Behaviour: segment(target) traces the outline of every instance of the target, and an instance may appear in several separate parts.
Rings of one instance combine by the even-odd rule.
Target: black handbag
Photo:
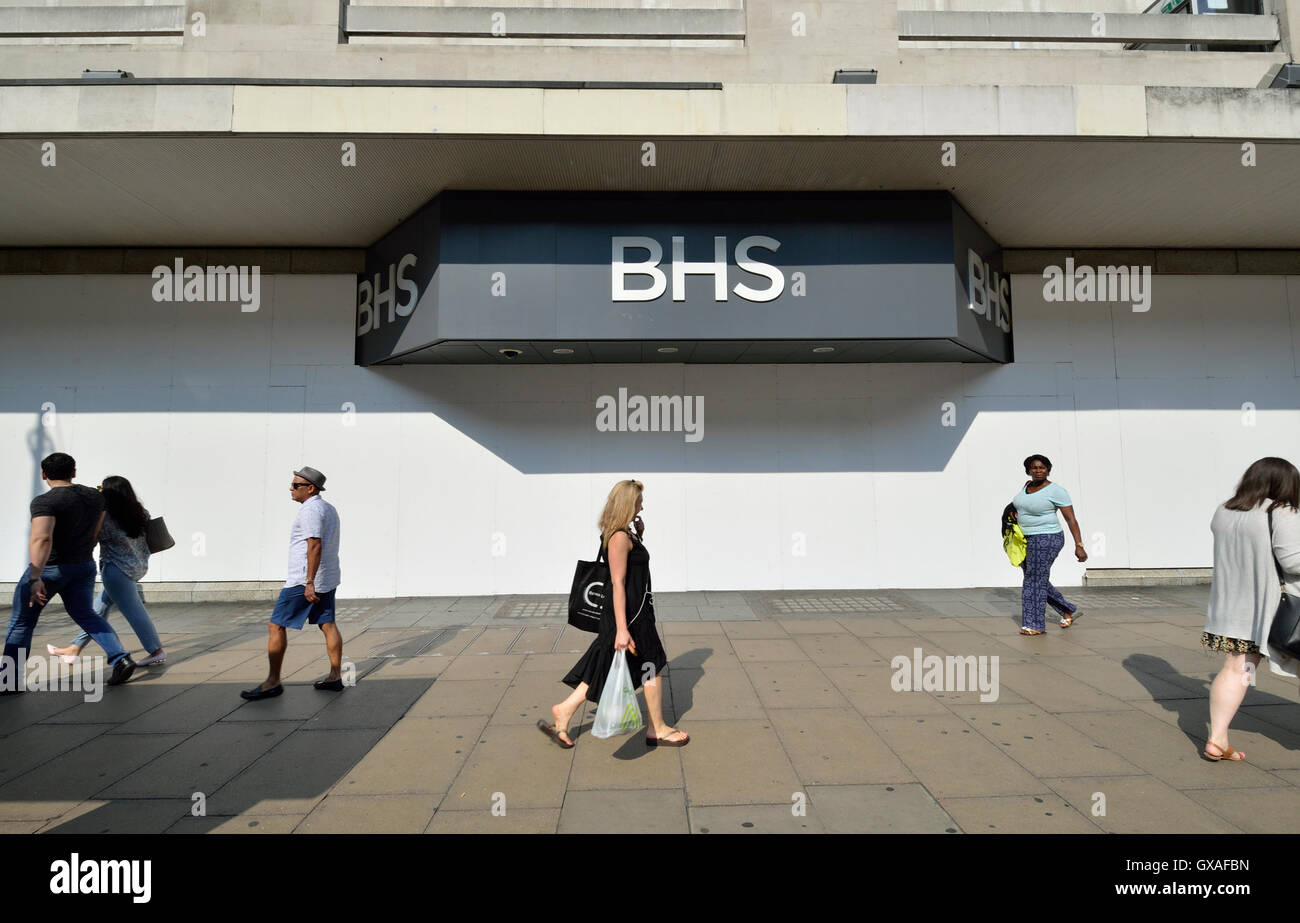
[[[148,548],[151,553],[156,553],[167,550],[175,546],[176,542],[170,534],[162,517],[157,517],[150,520],[147,526],[145,535]]]
[[[1271,548],[1272,530],[1272,509],[1268,512],[1270,543],[1270,549],[1281,586],[1282,598],[1271,625],[1267,642],[1269,646],[1283,650],[1292,656],[1300,659],[1300,599],[1293,598],[1288,595],[1281,566]]]
[[[610,582],[610,572],[603,542],[599,549],[596,561],[578,560],[570,594],[568,624],[581,630],[592,632],[599,631],[606,595],[606,590]]]

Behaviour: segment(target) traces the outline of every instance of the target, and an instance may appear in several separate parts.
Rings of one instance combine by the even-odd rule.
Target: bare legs
[[[268,649],[269,671],[267,680],[262,683],[260,688],[264,691],[270,690],[279,685],[281,680],[280,673],[287,645],[287,635],[285,627],[272,623],[268,623],[269,632],[268,641]]]
[[[1226,752],[1229,746],[1228,739],[1229,726],[1243,700],[1247,689],[1252,683],[1254,670],[1260,662],[1261,654],[1245,654],[1227,653],[1223,667],[1212,683],[1210,690],[1210,712],[1211,730],[1206,751],[1215,750],[1208,755],[1217,756]],[[1239,751],[1232,759],[1244,759],[1245,754]]]
[[[686,738],[686,734],[675,729],[665,722],[662,711],[662,689],[659,676],[644,682],[643,687],[652,735],[647,735],[660,739],[681,740]],[[572,718],[585,699],[589,687],[587,683],[580,683],[564,701],[552,707],[557,732],[566,744],[572,741],[566,731]]]
[[[342,637],[335,623],[326,621],[319,626],[325,637],[328,656],[330,663],[330,670],[327,680],[332,681],[341,679]]]
[[[677,731],[665,722],[662,713],[662,688],[660,684],[660,678],[657,674],[655,677],[645,682],[643,686],[650,723],[653,734],[649,735],[659,739],[682,740],[687,737],[686,733]]]

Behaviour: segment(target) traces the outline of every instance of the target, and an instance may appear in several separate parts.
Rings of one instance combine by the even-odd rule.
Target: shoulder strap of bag
[[[1284,596],[1286,593],[1286,581],[1281,567],[1272,546],[1273,522],[1273,512],[1271,508],[1267,513],[1268,521],[1270,544],[1270,552]]]

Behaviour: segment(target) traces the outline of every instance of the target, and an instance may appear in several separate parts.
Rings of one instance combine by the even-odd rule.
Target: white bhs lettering
[[[613,301],[652,301],[662,296],[668,287],[668,276],[659,266],[663,257],[663,248],[656,239],[640,236],[612,236],[611,289]],[[714,280],[714,301],[725,302],[728,298],[728,277],[727,241],[725,236],[714,236],[714,257],[712,261],[688,262],[685,258],[685,237],[673,236],[672,241],[672,301],[685,301],[685,276],[690,275],[712,275]],[[785,287],[785,276],[778,268],[750,257],[750,249],[759,248],[775,253],[780,247],[780,241],[762,235],[752,235],[739,240],[734,249],[735,264],[743,271],[769,279],[769,286],[764,289],[756,289],[739,282],[729,290],[747,301],[769,302],[780,296]],[[652,284],[647,288],[627,289],[624,281],[630,276],[649,276]],[[626,262],[624,256],[627,249],[647,250],[648,258],[638,262]]]
[[[419,294],[418,287],[413,280],[406,278],[405,274],[408,269],[415,266],[418,257],[412,253],[406,253],[397,264],[389,264],[387,289],[382,286],[383,273],[375,274],[373,282],[363,279],[358,285],[357,336],[363,335],[382,326],[381,306],[387,305],[387,323],[393,323],[398,316],[404,317],[410,315],[417,303]],[[408,293],[408,299],[402,303],[396,302],[396,293],[398,289]]]
[[[968,293],[970,310],[985,317],[1005,332],[1010,332],[1010,285],[1008,276],[992,270],[975,251],[968,249]]]

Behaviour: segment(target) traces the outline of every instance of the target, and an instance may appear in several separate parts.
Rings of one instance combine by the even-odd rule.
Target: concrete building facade
[[[1264,454],[1300,458],[1300,96],[1292,85],[1300,3],[1265,2],[1258,13],[1147,14],[1139,4],[876,2],[741,2],[281,3],[26,5],[0,1],[0,315],[5,321],[0,373],[3,552],[18,576],[40,456],[59,449],[79,458],[82,482],[123,473],[180,541],[150,568],[156,599],[264,594],[283,575],[289,472],[304,463],[324,471],[342,516],[345,596],[565,593],[575,558],[593,553],[594,521],[610,484],[625,476],[643,479],[657,590],[1018,585],[992,528],[1030,452],[1046,453],[1075,501],[1091,561],[1058,561],[1056,581],[1174,579],[1210,564],[1209,516],[1248,464]],[[507,333],[457,360],[358,363],[359,293],[374,246],[444,192],[491,191],[508,203],[533,193],[658,196],[687,210],[708,195],[744,193],[779,209],[825,194],[946,193],[996,245],[1009,285],[1011,361],[850,351],[833,330],[814,329],[774,360],[714,361],[647,333],[647,315],[610,304],[628,326],[606,358],[568,354]],[[624,394],[699,399],[698,437],[600,426],[601,402]],[[236,267],[222,291],[190,292],[165,280],[190,268]],[[502,303],[523,319],[541,303],[503,260]],[[1129,270],[1123,292],[1080,281],[1097,267]],[[741,315],[716,342],[753,343],[764,335]],[[898,335],[883,322],[867,343]],[[131,78],[83,78],[87,69]]]

